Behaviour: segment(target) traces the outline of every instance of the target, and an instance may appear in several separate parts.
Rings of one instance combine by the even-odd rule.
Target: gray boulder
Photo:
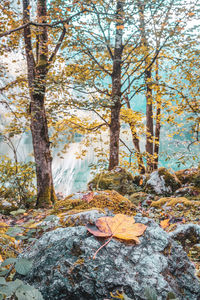
[[[149,178],[146,183],[145,190],[145,191],[149,193],[153,193],[159,195],[170,195],[174,193],[179,187],[180,189],[181,184],[177,177],[169,172],[167,169],[163,168],[159,168],[158,170],[151,173]]]
[[[33,266],[28,275],[23,276],[23,280],[39,289],[46,300],[97,300],[112,299],[110,292],[114,294],[118,291],[122,291],[130,298],[136,300],[147,300],[145,293],[146,288],[150,288],[154,289],[157,295],[157,300],[166,300],[168,293],[173,292],[179,300],[196,300],[200,299],[200,285],[198,280],[194,274],[195,269],[181,246],[175,241],[153,221],[147,218],[135,217],[136,222],[144,223],[148,226],[143,236],[139,238],[141,243],[137,245],[114,239],[97,253],[96,259],[93,259],[94,252],[106,241],[104,239],[96,238],[90,234],[84,226],[80,226],[64,228],[60,228],[44,234],[24,256],[33,261]]]

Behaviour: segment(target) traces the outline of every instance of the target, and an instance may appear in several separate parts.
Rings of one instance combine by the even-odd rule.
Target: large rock
[[[179,187],[180,189],[181,184],[176,175],[171,174],[168,170],[164,168],[161,168],[151,173],[149,178],[146,183],[145,191],[149,193],[154,193],[160,195],[170,195],[174,193]]]
[[[94,179],[90,181],[88,185],[89,189],[94,190],[114,190],[121,194],[122,195],[130,195],[136,192],[142,191],[142,187],[137,185],[135,182],[134,178],[131,173],[130,173],[123,168],[119,167],[115,167],[113,170],[109,171],[105,171],[101,173],[96,175]]]
[[[200,285],[198,280],[194,275],[194,267],[183,250],[182,246],[175,241],[153,221],[146,218],[135,217],[136,221],[146,224],[148,226],[143,236],[140,237],[141,244],[135,245],[114,239],[102,249],[100,251],[95,259],[92,258],[95,252],[106,240],[98,239],[88,233],[84,226],[61,228],[44,234],[24,256],[29,259],[33,259],[33,267],[29,274],[22,279],[40,289],[45,299],[52,300],[96,300],[111,299],[111,292],[122,291],[132,299],[139,300],[146,300],[145,291],[146,288],[153,288],[157,294],[157,300],[166,300],[168,293],[173,292],[179,300],[198,300],[200,296]],[[97,211],[96,218],[100,217]]]
[[[195,186],[200,188],[200,168],[190,168],[192,169],[187,169],[176,171],[175,173],[177,177],[181,182],[182,184],[191,185],[189,184],[194,184]]]

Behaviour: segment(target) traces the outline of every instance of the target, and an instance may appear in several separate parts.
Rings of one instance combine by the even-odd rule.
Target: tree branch
[[[51,63],[54,59],[62,43],[65,36],[66,30],[65,26],[63,26],[63,30],[56,46],[55,47],[54,51],[52,53],[50,58],[49,59],[48,64],[52,64]]]
[[[14,32],[20,31],[21,30],[29,26],[44,27],[46,26],[49,27],[53,28],[61,24],[68,24],[72,19],[73,18],[89,10],[84,9],[86,10],[81,11],[66,19],[52,23],[53,24],[47,23],[42,23],[32,22],[28,22],[18,27],[7,31],[2,33],[0,33],[0,38],[11,34]]]

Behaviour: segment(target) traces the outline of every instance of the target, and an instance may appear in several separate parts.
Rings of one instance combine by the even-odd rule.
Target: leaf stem
[[[113,237],[113,235],[111,235],[111,236],[102,246],[98,248],[93,257],[93,259],[95,259],[98,252],[105,246],[110,242]]]

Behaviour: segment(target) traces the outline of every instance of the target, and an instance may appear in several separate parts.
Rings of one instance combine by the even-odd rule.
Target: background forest
[[[128,300],[160,300],[181,299],[199,300],[200,295],[199,283],[200,269],[199,255],[200,247],[199,205],[200,201],[200,32],[200,0],[1,0],[0,7],[0,299],[36,300],[49,299],[106,300],[114,298]]]
[[[199,129],[199,79],[199,1],[183,1],[179,0],[163,1],[54,1],[31,1],[2,1],[0,5],[1,29],[1,147],[1,184],[3,190],[8,185],[16,184],[19,196],[33,189],[34,165],[36,170],[38,206],[44,201],[51,202],[55,197],[52,175],[52,150],[55,161],[53,177],[60,192],[71,192],[62,186],[74,183],[72,178],[76,176],[76,189],[81,183],[77,176],[82,177],[81,169],[90,179],[88,165],[96,170],[108,168],[110,170],[119,165],[141,174],[149,173],[161,166],[168,166],[174,169],[198,165]],[[31,133],[33,143],[29,137]]]

